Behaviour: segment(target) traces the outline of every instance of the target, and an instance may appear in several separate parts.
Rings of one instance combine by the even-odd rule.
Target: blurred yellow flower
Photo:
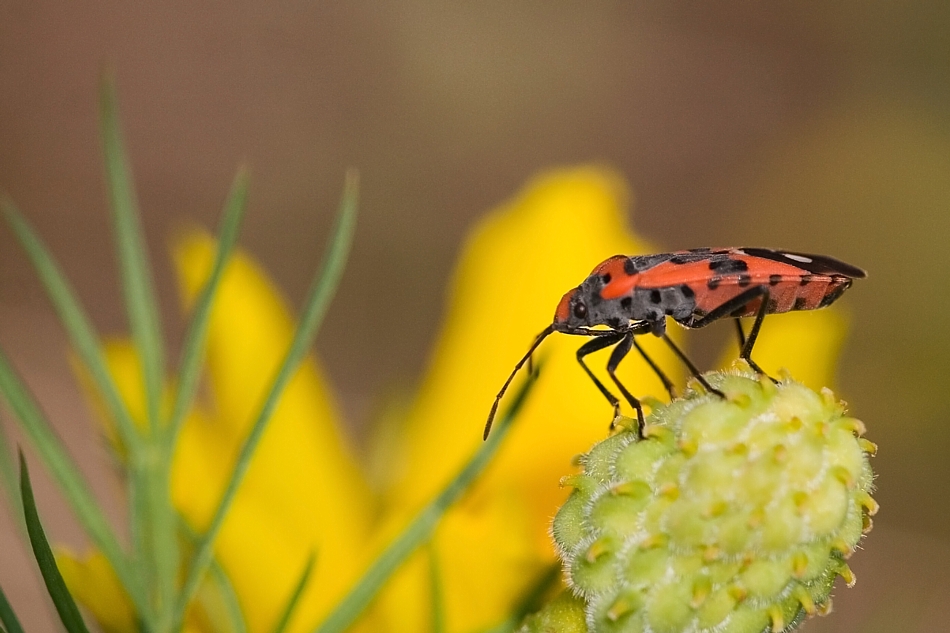
[[[320,558],[289,630],[308,630],[343,594],[361,570],[374,507],[373,496],[342,435],[337,410],[316,361],[305,362],[285,390],[217,540],[215,553],[231,579],[252,632],[273,629],[311,553]],[[289,309],[264,274],[246,255],[237,254],[226,272],[212,312],[207,347],[207,396],[188,418],[182,430],[173,463],[172,494],[174,505],[195,532],[204,530],[226,483],[240,444],[290,342],[294,326]],[[208,236],[192,230],[174,243],[174,256],[186,306],[193,300],[210,271],[216,243]],[[133,412],[144,410],[138,361],[129,341],[106,345],[109,366]],[[121,627],[99,613],[132,612],[126,605],[119,606],[107,592],[79,598],[92,610],[100,622],[116,632],[137,630],[127,617]],[[87,569],[84,577],[75,561],[67,561],[64,576],[80,592],[95,571]],[[108,568],[93,557],[86,566],[97,569],[105,587]]]
[[[382,490],[372,491],[341,433],[337,411],[314,358],[304,363],[282,398],[215,546],[217,558],[232,580],[252,632],[271,630],[309,555],[315,552],[319,560],[289,631],[310,631],[356,580],[375,552],[451,479],[481,443],[481,430],[495,393],[536,334],[550,323],[560,295],[580,282],[598,262],[613,254],[638,254],[656,250],[631,234],[625,223],[630,194],[620,176],[597,166],[544,173],[477,225],[467,241],[456,271],[444,323],[427,374],[407,413],[386,436],[398,438],[372,470],[386,474]],[[544,372],[493,465],[441,522],[432,546],[417,553],[383,590],[365,624],[368,631],[421,632],[432,630],[433,569],[437,570],[447,633],[473,632],[501,623],[555,560],[547,532],[549,522],[566,493],[557,485],[571,459],[606,433],[612,410],[578,367],[574,354],[582,341],[555,335],[540,349]],[[213,313],[207,351],[207,396],[188,418],[174,459],[173,503],[193,529],[205,528],[250,420],[291,337],[293,323],[286,306],[263,273],[245,255],[238,255],[226,272]],[[784,365],[810,385],[828,381],[844,328],[841,318],[826,310],[799,321],[790,316],[767,320],[755,357],[768,371]],[[64,577],[107,632],[135,631],[134,615],[106,564],[97,554],[81,561],[62,553]],[[213,239],[193,230],[175,242],[174,255],[187,306],[206,279],[215,249]],[[142,397],[136,360],[128,344],[107,346],[111,367],[134,411]],[[662,386],[642,360],[632,354],[618,373],[637,394],[665,395]],[[645,336],[644,347],[681,385],[683,376],[679,363],[659,341]],[[187,622],[194,631],[211,631],[199,610]],[[591,362],[597,372],[607,357],[598,353]]]

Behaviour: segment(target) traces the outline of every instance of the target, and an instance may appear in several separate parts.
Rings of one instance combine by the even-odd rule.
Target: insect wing
[[[825,307],[838,298],[851,284],[851,279],[865,277],[866,273],[858,268],[830,257],[754,248],[715,250],[698,259],[694,250],[678,254],[635,276],[606,286],[602,295],[621,296],[621,285],[628,292],[634,287],[642,289],[654,288],[658,289],[687,286],[695,296],[697,314],[703,315],[728,302],[752,286],[768,286],[770,295],[768,313],[776,313]],[[760,300],[753,300],[731,316],[754,316],[759,308]]]

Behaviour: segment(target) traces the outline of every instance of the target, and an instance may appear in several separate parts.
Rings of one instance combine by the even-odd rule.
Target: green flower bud
[[[862,437],[864,424],[845,415],[844,407],[827,388],[818,393],[788,378],[778,384],[750,372],[744,364],[732,371],[706,375],[708,382],[726,395],[726,399],[695,389],[668,405],[657,406],[647,420],[643,440],[629,427],[596,444],[580,461],[584,472],[562,480],[575,489],[554,519],[552,531],[573,594],[584,600],[588,629],[597,633],[753,633],[790,631],[807,615],[828,613],[833,582],[840,575],[850,587],[855,580],[845,561],[868,529],[877,505],[870,496],[873,476],[868,459],[876,447]]]
[[[548,603],[539,611],[526,617],[518,633],[587,633],[587,628],[585,620],[585,603],[579,598],[573,595],[569,591],[565,591]]]

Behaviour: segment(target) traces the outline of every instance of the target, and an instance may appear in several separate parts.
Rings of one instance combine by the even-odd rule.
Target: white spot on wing
[[[811,258],[803,256],[790,253],[782,253],[787,258],[797,262],[806,263],[812,263],[813,260]]]

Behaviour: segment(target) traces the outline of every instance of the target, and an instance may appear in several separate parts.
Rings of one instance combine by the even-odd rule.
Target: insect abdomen
[[[702,314],[710,312],[740,294],[748,288],[757,285],[767,285],[769,290],[767,313],[772,314],[803,310],[812,310],[828,306],[841,296],[851,285],[852,279],[842,276],[797,275],[795,276],[773,276],[769,279],[758,279],[754,278],[743,284],[731,283],[724,283],[714,288],[708,288],[698,297],[696,307],[698,312]],[[737,317],[757,315],[762,299],[755,299],[739,309],[731,315]]]

